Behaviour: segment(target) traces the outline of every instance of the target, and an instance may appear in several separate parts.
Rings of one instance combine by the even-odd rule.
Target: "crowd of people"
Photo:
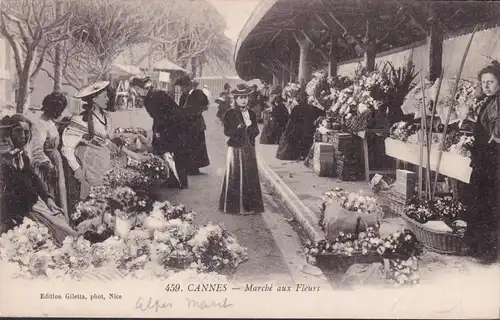
[[[69,215],[79,201],[87,199],[92,186],[99,185],[110,166],[112,154],[121,152],[140,160],[141,156],[114,142],[110,114],[114,111],[115,93],[108,81],[99,81],[82,89],[74,95],[85,103],[81,114],[59,120],[67,106],[66,96],[56,91],[43,98],[42,113],[34,122],[20,113],[0,119],[0,234],[20,224],[25,216],[46,225],[60,244],[67,235],[85,234],[85,229],[72,225]],[[317,120],[324,116],[325,111],[307,103],[307,94],[302,90],[295,101],[283,100],[283,88],[278,85],[259,91],[245,84],[238,85],[233,90],[227,83],[216,101],[219,105],[217,116],[220,120],[227,140],[227,155],[219,202],[220,211],[230,214],[258,214],[264,211],[255,150],[255,142],[260,133],[260,144],[278,144],[276,158],[284,160],[302,160],[307,157],[314,140]],[[178,103],[164,91],[154,88],[150,77],[134,77],[129,81],[139,96],[148,114],[153,120],[152,152],[172,164],[169,168],[173,173],[165,186],[183,189],[188,188],[188,176],[200,174],[200,169],[210,165],[205,136],[206,126],[203,114],[208,109],[209,99],[202,89],[197,89],[194,81],[187,75],[176,80],[175,85],[180,87],[182,92]],[[500,64],[495,62],[480,71],[479,78],[484,99],[473,134],[475,139],[471,152],[472,177],[467,187],[470,216],[466,218],[468,225],[468,237],[472,251],[488,260],[496,255],[500,228],[498,215],[499,197],[498,143],[500,139],[498,119]],[[259,114],[263,114],[262,134],[259,129]]]
[[[57,243],[61,245],[66,236],[88,235],[89,225],[74,225],[70,217],[79,202],[87,200],[93,187],[102,184],[106,172],[110,169],[112,156],[122,153],[138,160],[147,156],[129,150],[115,138],[109,112],[115,111],[116,94],[108,81],[98,81],[80,90],[73,96],[84,101],[82,114],[62,118],[68,102],[64,94],[55,91],[44,98],[41,116],[32,119],[20,114],[3,117],[0,122],[0,164],[1,168],[0,185],[0,234],[20,225],[25,217],[39,222],[48,227]],[[153,87],[153,83],[149,77],[132,77],[129,82],[138,95],[149,116],[153,119],[151,148],[150,152],[165,159],[171,173],[165,187],[188,189],[188,175],[200,175],[200,169],[210,165],[205,136],[206,126],[203,114],[208,108],[209,100],[207,94],[187,75],[176,80],[175,85],[180,87],[182,93],[178,103],[164,91]],[[228,85],[221,97],[227,99],[226,109],[219,114],[225,134],[228,138],[228,160],[220,200],[220,210],[225,213],[238,214],[260,213],[264,211],[254,146],[256,137],[259,133],[257,115],[251,108],[249,101],[254,90],[246,85],[240,85],[233,91]]]

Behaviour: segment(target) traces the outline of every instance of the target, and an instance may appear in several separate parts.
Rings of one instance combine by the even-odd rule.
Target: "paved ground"
[[[244,282],[264,282],[282,284],[305,283],[311,285],[315,284],[329,287],[328,283],[320,276],[316,276],[319,270],[310,267],[306,264],[299,237],[287,220],[286,210],[267,193],[265,184],[263,187],[266,212],[262,215],[254,216],[241,216],[229,215],[219,212],[218,203],[225,166],[226,144],[226,139],[222,131],[222,126],[215,116],[216,108],[212,107],[204,115],[207,126],[206,139],[211,165],[201,169],[202,175],[189,177],[189,188],[184,190],[170,189],[163,189],[159,195],[161,199],[168,200],[175,204],[181,203],[198,213],[197,222],[201,225],[210,222],[217,223],[222,222],[238,239],[241,244],[248,248],[249,260],[239,267],[234,280]],[[139,126],[147,128],[151,128],[151,121],[143,110],[129,112],[117,112],[113,114],[113,126]]]

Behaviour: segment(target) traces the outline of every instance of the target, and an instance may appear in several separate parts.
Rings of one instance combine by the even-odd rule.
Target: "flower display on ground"
[[[114,159],[112,168],[106,173],[103,184],[91,187],[89,197],[76,205],[76,209],[70,213],[71,223],[80,234],[77,238],[67,237],[60,248],[52,241],[52,235],[46,227],[25,217],[22,224],[0,236],[0,262],[14,272],[13,276],[23,278],[74,279],[81,280],[98,278],[103,279],[129,278],[136,279],[173,277],[178,272],[192,268],[191,276],[204,278],[202,272],[213,278],[213,272],[231,274],[242,263],[248,259],[246,249],[240,246],[236,238],[222,225],[209,224],[200,228],[195,225],[195,212],[187,210],[183,204],[174,205],[169,202],[155,202],[149,195],[147,191],[151,182],[164,180],[166,176],[167,166],[164,160],[152,155],[148,160],[134,163],[123,163]]]
[[[361,232],[357,235],[353,234],[346,234],[342,233],[333,241],[322,240],[317,242],[310,242],[306,243],[305,249],[308,261],[314,265],[318,264],[316,258],[321,255],[327,255],[340,257],[360,255],[364,256],[373,255],[378,255],[383,259],[387,259],[389,263],[387,274],[387,278],[397,284],[415,284],[419,282],[418,269],[418,265],[415,259],[422,254],[422,246],[411,231],[405,229],[394,233],[388,236],[381,237],[374,228],[368,228],[366,232]]]
[[[209,225],[199,228],[194,225],[195,212],[186,212],[183,206],[174,206],[167,202],[156,204],[150,215],[140,216],[135,226],[125,237],[111,236],[101,242],[93,243],[81,237],[73,238],[67,236],[61,248],[57,248],[51,239],[47,228],[26,218],[23,224],[2,235],[0,239],[0,260],[18,265],[17,276],[24,278],[48,277],[49,279],[70,277],[74,279],[84,279],[88,270],[98,268],[118,270],[122,276],[132,278],[149,270],[154,270],[155,274],[166,275],[172,272],[187,269],[194,269],[198,272],[215,272],[230,274],[242,263],[248,259],[246,249],[240,246],[234,236],[221,225]],[[178,218],[168,219],[172,212],[177,212]],[[162,221],[155,223],[151,220]]]

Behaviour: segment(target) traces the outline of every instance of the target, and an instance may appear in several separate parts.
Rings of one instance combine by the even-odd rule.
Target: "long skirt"
[[[264,212],[264,208],[258,170],[255,152],[255,148],[250,145],[246,145],[241,148],[228,147],[225,176],[223,181],[219,205],[219,210],[229,214],[255,214]]]
[[[46,153],[55,168],[56,172],[56,176],[50,175],[46,170],[42,170],[39,166],[35,166],[35,171],[45,185],[47,189],[49,194],[54,198],[56,204],[61,208],[62,208],[68,218],[67,191],[63,165],[63,161],[60,152],[56,149],[51,150],[47,150]]]
[[[283,133],[284,133],[285,128],[284,126],[280,126],[277,121],[273,118],[272,118],[268,120],[264,120],[264,123],[260,137],[260,144],[267,144],[274,145],[279,144],[280,139]]]
[[[65,170],[68,193],[68,202],[69,212],[72,212],[77,203],[87,198],[90,192],[91,187],[102,183],[106,171],[110,169],[111,153],[109,146],[98,146],[91,143],[87,144],[80,144],[75,151],[75,156],[79,161],[84,174],[84,178],[82,182],[75,178],[73,172],[69,166],[66,166]]]
[[[187,167],[189,171],[190,170],[201,168],[209,166],[210,163],[206,144],[205,133],[203,130],[198,132],[193,132],[187,139],[187,148],[189,151],[189,162]]]
[[[67,218],[61,213],[55,213],[51,211],[45,203],[39,198],[38,202],[33,206],[32,210],[29,215],[29,218],[46,226],[53,237],[55,244],[61,247],[65,238],[69,236],[71,237],[75,237],[79,234],[69,226],[69,222]]]

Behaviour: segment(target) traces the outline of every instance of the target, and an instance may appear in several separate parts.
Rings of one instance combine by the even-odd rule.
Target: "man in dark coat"
[[[147,77],[134,77],[130,80],[130,84],[136,90],[143,100],[144,106],[148,113],[153,119],[153,138],[152,145],[155,154],[163,156],[168,153],[172,154],[176,168],[179,177],[179,181],[174,183],[179,188],[183,189],[188,187],[187,169],[186,164],[190,155],[187,151],[188,144],[187,142],[188,122],[184,111],[165,91],[154,89],[151,80]]]
[[[196,89],[193,82],[189,76],[185,75],[176,80],[174,84],[181,87],[182,93],[180,97],[179,104],[186,114],[188,122],[188,130],[187,134],[188,138],[187,142],[189,154],[189,160],[187,166],[188,174],[195,175],[200,173],[199,168],[207,167],[210,163],[207,150],[205,136],[206,125],[202,113],[207,110],[209,102],[208,99],[202,90]]]

